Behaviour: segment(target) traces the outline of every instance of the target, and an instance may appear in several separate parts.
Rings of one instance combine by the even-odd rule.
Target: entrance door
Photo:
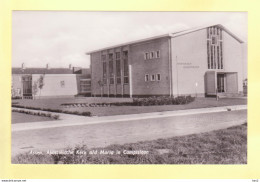
[[[218,93],[226,92],[225,91],[225,81],[224,83],[225,75],[223,74],[217,74],[217,87]]]
[[[31,97],[32,95],[32,76],[28,75],[26,75],[22,77],[23,91],[23,96],[27,97]]]

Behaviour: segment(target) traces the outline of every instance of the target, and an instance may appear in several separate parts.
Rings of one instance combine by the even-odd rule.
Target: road
[[[221,129],[245,123],[247,120],[247,110],[238,110],[236,111],[215,112],[209,113],[203,113],[175,116],[150,117],[138,119],[129,119],[128,122],[126,117],[123,122],[102,122],[94,124],[67,125],[52,127],[47,127],[17,130],[13,129],[15,125],[12,125],[12,156],[21,153],[27,152],[31,150],[36,151],[42,151],[63,149],[67,147],[72,147],[85,144],[88,148],[97,147],[103,147],[112,144],[120,144],[164,138],[193,134]]]

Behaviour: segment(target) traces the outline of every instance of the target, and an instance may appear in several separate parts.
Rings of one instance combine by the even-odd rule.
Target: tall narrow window
[[[120,60],[121,62],[120,57],[120,52],[117,52],[116,55],[116,78],[117,82],[116,80],[117,84],[121,84],[121,67]]]
[[[216,69],[216,63],[215,54],[216,56],[215,51],[215,46],[213,46],[213,55],[214,65],[214,69]]]
[[[102,55],[101,57],[103,62],[106,61],[106,55]]]
[[[108,80],[110,80],[110,84],[114,84],[114,71],[113,58],[113,54],[111,54],[113,53],[109,54],[109,75],[110,79]]]
[[[211,69],[213,69],[213,46],[211,44]]]
[[[124,69],[124,83],[127,84],[129,83],[129,75],[128,60],[128,51],[124,51],[123,54],[123,61],[124,67],[123,65]]]
[[[154,59],[155,57],[155,52],[150,52],[150,59]]]
[[[220,42],[220,57],[221,69],[223,69],[223,49],[222,42]]]
[[[107,63],[105,62],[103,62],[103,83],[106,84],[107,84]]]
[[[161,75],[159,74],[156,75],[156,80],[159,81],[161,80]]]
[[[145,82],[148,82],[149,80],[149,74],[146,74],[145,77]]]
[[[148,60],[149,58],[150,57],[148,52],[147,52],[145,53],[144,54],[145,60]]]
[[[156,51],[156,58],[160,58],[160,51]]]
[[[214,36],[212,36],[212,44],[216,44],[216,37]]]
[[[106,85],[107,83],[107,66],[106,59],[106,55],[102,55],[101,58],[102,59],[103,73],[102,80],[103,78],[103,84]]]
[[[223,69],[223,63],[222,42],[223,44],[222,35],[222,29],[216,26],[214,27],[208,27],[207,30],[207,65],[208,69]]]
[[[209,39],[207,42],[207,55],[208,65],[208,69],[210,69],[210,54],[209,43]]]
[[[153,75],[155,74],[151,75],[151,81],[155,81],[155,75]]]
[[[220,59],[219,52],[219,47],[217,45],[217,57],[218,69],[220,69],[220,60],[219,57]]]

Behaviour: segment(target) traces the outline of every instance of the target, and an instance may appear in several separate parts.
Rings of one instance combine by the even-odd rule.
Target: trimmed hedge
[[[162,105],[180,105],[187,104],[194,101],[195,99],[194,97],[188,96],[180,96],[176,97],[160,96],[162,97],[157,97],[139,98],[134,98],[132,103],[111,103],[111,105],[120,106],[145,106]]]
[[[27,110],[16,109],[12,109],[12,112],[16,112],[21,113],[32,115],[46,117],[52,118],[56,120],[58,120],[60,116],[58,115],[53,114],[49,113],[38,112]]]
[[[83,112],[81,113],[77,111],[68,111],[59,109],[43,108],[34,107],[28,106],[16,105],[12,105],[12,107],[17,108],[21,108],[35,110],[47,111],[52,112],[63,113],[67,114],[71,114],[85,116],[92,116],[92,113],[90,112]]]
[[[162,105],[180,105],[187,104],[194,101],[195,99],[195,97],[187,96],[181,96],[175,97],[163,96],[157,97],[153,96],[155,97],[139,98],[135,98],[134,97],[133,102],[123,102],[105,103],[67,103],[61,104],[61,106],[68,107],[101,107],[120,106],[143,106]]]

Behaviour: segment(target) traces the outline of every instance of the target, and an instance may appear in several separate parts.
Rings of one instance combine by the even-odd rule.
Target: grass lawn
[[[12,163],[18,163],[22,164],[27,163],[35,163],[42,164],[40,163],[77,164],[247,164],[247,124],[233,127],[226,129],[204,133],[170,138],[166,139],[161,139],[121,145],[111,145],[105,148],[88,149],[86,146],[81,146],[74,148],[63,150],[71,150],[75,152],[79,150],[87,152],[85,154],[70,154],[66,155],[56,154],[51,154],[33,155],[28,153],[24,154],[19,154],[12,159]],[[125,149],[127,151],[148,151],[148,154],[140,155],[124,154]],[[101,150],[110,151],[121,151],[121,154],[100,154]],[[91,154],[88,152],[97,150],[97,154]]]
[[[19,123],[33,122],[42,121],[46,121],[55,120],[49,117],[44,117],[32,115],[21,113],[16,112],[12,112],[12,124]]]
[[[172,105],[150,106],[122,106],[100,107],[76,107],[66,108],[61,106],[61,104],[66,103],[96,103],[127,102],[132,102],[132,99],[128,98],[93,98],[87,97],[85,98],[66,98],[68,99],[62,98],[47,99],[33,100],[14,100],[20,105],[27,106],[44,108],[59,109],[71,111],[85,112],[88,111],[92,113],[92,115],[101,116],[131,114],[146,113],[153,112],[168,111],[188,109],[202,108],[211,107],[225,106],[232,105],[243,105],[247,104],[247,99],[227,98],[223,98],[218,101],[214,98],[196,98],[195,101],[185,105]]]

